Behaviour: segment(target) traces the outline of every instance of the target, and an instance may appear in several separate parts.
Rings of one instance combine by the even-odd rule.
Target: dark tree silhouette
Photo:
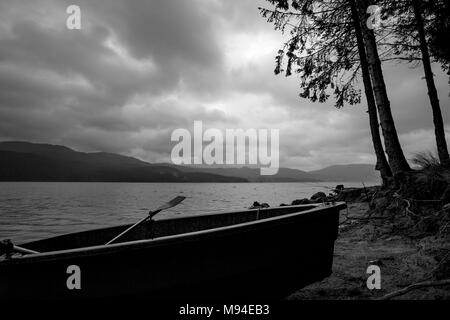
[[[428,94],[429,96],[433,114],[433,120],[435,128],[435,134],[438,153],[441,164],[447,167],[450,167],[450,159],[447,147],[443,119],[437,91],[434,80],[434,75],[432,70],[430,57],[421,10],[421,3],[417,0],[412,0],[412,4],[416,21],[419,36],[420,48],[422,55],[422,59],[428,90]]]
[[[431,56],[429,46],[429,39],[439,39],[440,35],[442,31],[436,30],[436,25],[442,26],[442,23],[436,23],[435,20],[440,20],[444,19],[439,10],[449,6],[437,0],[418,1],[420,0],[404,0],[402,1],[397,1],[393,4],[389,1],[384,1],[379,4],[384,5],[386,15],[391,17],[391,23],[387,24],[385,33],[392,39],[394,49],[393,54],[399,56],[407,56],[410,62],[415,61],[420,57],[424,70],[426,83],[428,90],[428,94],[432,110],[437,150],[440,161],[443,166],[450,167],[450,159],[446,141],[444,125],[439,98],[435,83],[431,62]],[[441,60],[445,58],[445,44],[442,51],[436,51],[442,53]]]
[[[369,6],[373,2],[366,0],[359,0],[357,3],[363,37],[365,45],[374,92],[380,118],[380,122],[384,137],[386,152],[388,155],[390,165],[394,176],[410,170],[410,168],[402,150],[393,118],[390,103],[388,96],[379,54],[375,34],[373,29],[369,29],[366,22],[369,17],[367,10]]]
[[[447,71],[447,72],[450,77],[450,1],[446,0],[433,0],[427,2],[427,6],[424,10],[431,18],[428,25],[429,43],[431,56],[438,62],[442,64],[443,69]]]
[[[362,76],[364,84],[366,97],[368,105],[368,110],[370,121],[370,125],[375,153],[377,158],[377,163],[376,167],[380,172],[384,184],[387,183],[388,178],[392,176],[391,170],[385,155],[379,130],[379,125],[376,104],[370,75],[370,71],[366,53],[362,31],[360,23],[356,0],[349,0],[356,39],[357,39],[357,43],[361,66]]]
[[[350,9],[353,2],[348,0],[334,1],[299,1],[268,0],[276,8],[272,9],[260,8],[262,15],[278,29],[284,32],[286,28],[290,28],[291,37],[279,52],[276,58],[276,74],[284,72],[288,76],[294,73],[300,75],[302,91],[299,96],[315,101],[325,102],[329,96],[329,89],[334,90],[337,108],[343,107],[345,101],[350,104],[360,103],[360,91],[355,88],[354,82],[359,71],[362,72],[369,112],[369,116],[374,147],[377,157],[377,166],[383,177],[388,177],[391,171],[383,151],[374,101],[377,103],[387,151],[395,174],[409,169],[399,142],[391,112],[378,55],[376,43],[370,47],[365,44],[366,40],[362,28],[359,41],[355,34],[357,26],[365,25],[365,17]],[[372,60],[364,59],[370,49]],[[379,69],[376,68],[376,62],[378,57]],[[369,29],[366,34],[371,34]],[[282,69],[285,64],[286,70]]]

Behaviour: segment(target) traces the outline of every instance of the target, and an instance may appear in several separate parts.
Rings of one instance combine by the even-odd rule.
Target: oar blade
[[[137,226],[145,222],[149,219],[151,219],[157,214],[163,210],[173,207],[177,205],[187,198],[183,196],[178,196],[161,206],[157,209],[153,211],[150,211],[148,216],[142,219],[127,229],[111,240],[106,243],[106,245],[108,245],[112,243]]]
[[[183,196],[178,196],[163,205],[156,210],[154,211],[169,209],[167,208],[171,208],[177,205],[187,198]]]

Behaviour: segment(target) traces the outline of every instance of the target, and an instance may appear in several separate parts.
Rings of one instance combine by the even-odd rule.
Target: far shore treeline
[[[329,167],[319,170],[307,172],[295,169],[281,168],[277,174],[272,176],[261,176],[259,168],[238,167],[226,168],[210,167],[180,166],[167,163],[152,164],[135,158],[112,153],[98,152],[91,153],[79,152],[64,146],[13,141],[0,142],[0,181],[67,181],[90,182],[212,182],[216,183],[225,182],[241,183],[245,182],[353,182],[370,184],[377,183],[379,179],[371,164],[338,165]]]

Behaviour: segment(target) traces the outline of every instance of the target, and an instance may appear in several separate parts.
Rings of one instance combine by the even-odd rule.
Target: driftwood
[[[435,281],[428,281],[416,283],[406,287],[400,290],[392,292],[382,297],[377,299],[378,300],[387,300],[392,298],[395,297],[403,295],[413,290],[428,287],[434,287],[450,285],[450,279],[445,279],[447,280]]]

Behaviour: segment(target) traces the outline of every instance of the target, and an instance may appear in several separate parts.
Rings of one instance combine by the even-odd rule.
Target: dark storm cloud
[[[431,108],[424,76],[422,65],[420,65],[415,68],[399,65],[387,64],[385,68],[387,83],[391,100],[393,111],[397,121],[397,126],[401,133],[407,133],[413,130],[428,129],[433,127]],[[434,65],[433,70],[435,74],[435,79],[441,102],[441,108],[445,122],[450,124],[450,101],[449,97],[450,89],[447,83],[449,77],[441,71],[439,65]]]
[[[100,140],[124,133],[114,151],[124,151],[120,141],[133,144],[133,140],[125,137],[146,128],[165,129],[186,125],[199,118],[227,121],[232,118],[217,110],[207,110],[194,101],[192,106],[185,106],[179,98],[167,98],[166,95],[176,95],[180,87],[197,90],[217,87],[218,81],[211,81],[212,75],[220,70],[222,57],[212,31],[211,19],[194,5],[177,1],[79,1],[86,26],[80,32],[67,30],[64,26],[66,3],[47,1],[36,4],[48,8],[44,13],[58,11],[57,16],[35,15],[26,15],[34,10],[35,3],[31,2],[14,11],[14,1],[1,1],[1,7],[20,14],[10,17],[6,15],[2,17],[7,26],[0,33],[0,134],[4,139],[49,140],[54,142],[75,141],[80,148],[101,148],[109,143]],[[49,26],[41,22],[52,19],[61,21]],[[142,108],[130,108],[129,103],[140,105]],[[143,71],[142,66],[149,68]]]
[[[282,165],[310,169],[337,163],[374,162],[365,103],[336,110],[331,100],[324,104],[314,104],[298,97],[299,81],[294,77],[288,78],[273,75],[275,55],[284,37],[259,15],[257,7],[269,4],[263,0],[132,0],[80,0],[75,3],[82,9],[82,30],[74,31],[65,29],[66,8],[72,1],[41,0],[35,1],[0,0],[0,140],[14,139],[64,144],[85,151],[99,150],[129,154],[151,161],[168,161],[171,149],[170,134],[176,128],[192,128],[193,120],[202,120],[208,128],[272,128],[280,130],[280,156]],[[384,66],[393,112],[406,154],[433,147],[432,121],[421,69],[411,70],[404,66]],[[445,120],[450,119],[447,77],[434,66]]]
[[[83,1],[79,4],[86,8],[93,21],[97,21],[111,29],[118,40],[128,51],[130,55],[137,59],[151,59],[158,68],[158,85],[166,89],[178,85],[181,80],[188,88],[197,90],[201,93],[217,88],[222,70],[223,57],[216,32],[217,28],[214,24],[214,17],[208,11],[208,1],[183,1],[175,0],[155,1],[137,0],[133,1],[103,0]],[[211,81],[214,77],[216,81]]]

